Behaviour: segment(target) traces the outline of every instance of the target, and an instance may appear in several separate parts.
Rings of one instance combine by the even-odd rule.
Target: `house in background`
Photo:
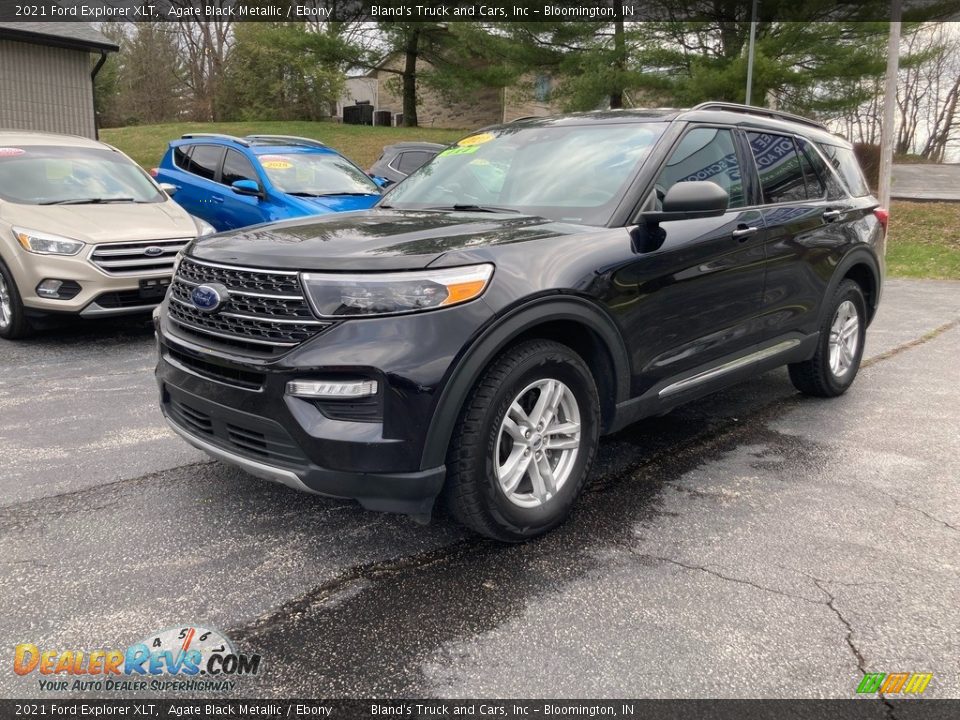
[[[468,100],[449,101],[424,83],[418,83],[418,122],[421,127],[468,129],[514,120],[520,117],[549,115],[559,112],[559,108],[550,102],[551,78],[543,74],[512,88],[485,88],[472,94]],[[403,103],[400,88],[400,75],[394,72],[402,69],[404,62],[403,53],[394,53],[386,57],[374,68],[365,73],[347,77],[343,99],[338,104],[337,112],[339,117],[344,118],[343,108],[358,104],[370,104],[375,118],[377,112],[390,112],[391,124],[400,124]],[[418,72],[428,71],[431,66],[426,61],[418,60]]]
[[[90,25],[82,22],[1,22],[0,30],[0,129],[18,129],[80,135],[95,138],[97,134],[93,98],[93,79],[109,52],[118,51],[118,47]]]

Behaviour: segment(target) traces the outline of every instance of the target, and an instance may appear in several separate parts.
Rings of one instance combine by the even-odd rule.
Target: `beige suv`
[[[160,186],[127,156],[110,146],[82,137],[0,130],[0,338],[17,339],[44,316],[69,314],[87,318],[151,311],[162,299],[172,275],[176,255],[191,239],[214,232],[210,225],[190,215],[170,199],[168,187]]]

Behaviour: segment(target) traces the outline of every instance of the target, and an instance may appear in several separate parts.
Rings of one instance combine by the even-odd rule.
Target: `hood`
[[[369,209],[381,199],[381,195],[378,193],[364,196],[343,195],[339,196],[309,197],[297,197],[296,199],[302,202],[313,212],[317,212],[318,209],[325,212],[342,212]]]
[[[446,253],[583,233],[583,226],[560,223],[540,217],[514,215],[459,212],[386,210],[374,209],[367,211],[313,217],[251,227],[202,239],[190,246],[189,254],[203,260],[228,264],[281,269],[324,270],[386,270],[419,269],[427,266]]]
[[[189,214],[178,205],[169,200],[161,203],[129,203],[74,205],[53,205],[45,206],[5,203],[0,204],[0,217],[5,223],[33,230],[55,234],[91,243],[166,239],[196,237],[198,229]]]

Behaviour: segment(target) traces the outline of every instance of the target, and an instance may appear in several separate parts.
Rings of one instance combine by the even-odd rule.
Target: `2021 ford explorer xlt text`
[[[828,397],[843,394],[857,375],[866,330],[880,298],[886,213],[870,195],[849,144],[809,120],[713,103],[687,111],[621,111],[532,120],[490,128],[464,138],[390,192],[370,211],[275,223],[195,241],[186,249],[156,320],[161,354],[157,370],[163,410],[173,428],[195,446],[254,473],[308,491],[355,499],[368,509],[404,512],[425,520],[440,496],[458,520],[484,535],[510,541],[532,537],[562,522],[584,485],[600,435],[784,363],[795,385],[805,393]]]

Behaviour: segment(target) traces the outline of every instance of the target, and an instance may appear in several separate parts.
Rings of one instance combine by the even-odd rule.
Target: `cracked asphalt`
[[[253,697],[851,697],[863,672],[933,672],[927,697],[960,697],[960,283],[890,280],[867,342],[865,366],[851,392],[831,402],[800,397],[781,369],[604,439],[589,487],[571,521],[545,538],[520,546],[502,546],[470,537],[442,516],[424,529],[401,517],[368,513],[349,503],[305,496],[209,461],[164,430],[151,374],[153,337],[144,321],[69,326],[17,344],[0,342],[0,603],[0,648],[9,653],[20,641],[63,650],[124,647],[159,629],[191,623],[221,629],[244,651],[263,654],[264,672],[239,684],[235,695]],[[0,697],[36,697],[38,679],[1,671]]]

